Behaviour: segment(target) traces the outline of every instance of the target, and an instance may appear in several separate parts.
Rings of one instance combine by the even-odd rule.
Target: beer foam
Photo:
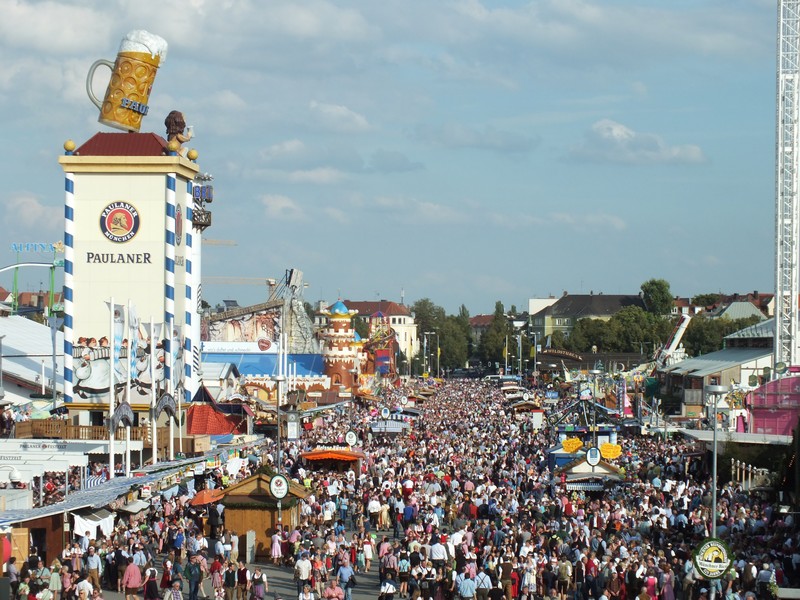
[[[167,42],[159,36],[148,32],[144,30],[134,30],[127,33],[121,42],[119,52],[149,52],[152,57],[159,56],[162,64],[166,61],[168,46]]]

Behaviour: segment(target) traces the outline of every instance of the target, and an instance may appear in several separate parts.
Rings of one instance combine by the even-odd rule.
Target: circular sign
[[[264,337],[262,337],[257,340],[257,345],[259,350],[262,351],[266,351],[270,349],[271,347],[271,342],[268,338]]]
[[[403,406],[407,405],[408,401],[408,400],[407,396],[401,396],[399,401],[402,406]]]
[[[351,447],[355,446],[358,440],[357,435],[354,431],[351,430],[346,433],[345,438],[346,443]]]
[[[600,450],[596,447],[590,447],[586,452],[586,460],[589,465],[595,466],[599,464],[601,459],[601,455]]]
[[[706,579],[719,579],[728,571],[732,564],[732,555],[730,550],[726,543],[717,538],[706,538],[695,550],[693,554],[693,562],[695,567],[702,577]]]
[[[529,400],[530,396],[526,391],[522,396],[523,400],[525,401]]]
[[[279,500],[287,496],[289,489],[289,483],[287,478],[282,475],[276,475],[271,478],[269,486],[271,495]]]
[[[381,416],[384,420],[389,418],[391,413],[389,408],[388,407],[384,407],[381,411]]]
[[[123,243],[132,239],[138,231],[140,222],[139,214],[136,208],[130,204],[125,202],[112,202],[103,209],[100,216],[100,228],[104,236],[111,241],[117,243]]]

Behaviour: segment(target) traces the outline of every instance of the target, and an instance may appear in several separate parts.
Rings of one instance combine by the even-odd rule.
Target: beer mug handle
[[[102,109],[102,103],[95,95],[92,88],[92,84],[95,71],[98,66],[103,65],[107,66],[113,73],[114,66],[113,62],[103,59],[99,59],[93,63],[88,72],[86,83],[86,91],[91,101],[95,104],[98,109]]]

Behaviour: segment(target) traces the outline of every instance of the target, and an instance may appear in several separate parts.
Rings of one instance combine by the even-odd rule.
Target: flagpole
[[[173,367],[172,362],[172,341],[173,318],[170,318],[168,325],[168,335],[163,338],[169,342],[169,352],[167,352],[165,347],[165,365],[169,363],[170,371],[170,376],[168,380],[165,377],[165,385],[170,393],[174,395],[174,390],[172,387],[172,371]],[[174,450],[174,418],[170,418],[169,425],[170,423],[169,454],[169,458],[171,462],[175,459]],[[180,417],[180,404],[178,407],[178,420]]]
[[[109,407],[108,411],[109,427],[109,480],[114,478],[115,474],[115,455],[114,448],[115,434],[112,422],[115,401],[114,394],[114,366],[113,351],[114,329],[114,299],[112,296],[110,299],[109,339],[112,340],[111,357],[110,355],[111,367],[109,370]]]
[[[130,399],[130,375],[131,329],[131,318],[130,314],[131,310],[131,303],[129,298],[127,305],[127,314],[123,322],[123,328],[127,319],[128,339],[128,355],[126,358],[127,362],[126,395],[125,394],[129,407],[132,409]],[[131,470],[130,465],[131,454],[130,453],[130,442],[131,428],[130,423],[127,423],[125,431],[126,435],[125,448],[125,476],[130,477]]]
[[[184,394],[183,388],[178,395],[177,403],[178,407],[178,430],[179,452],[183,456],[183,443],[182,428],[183,430],[182,421],[183,421],[182,414],[182,397]],[[175,357],[183,350],[181,343],[182,331],[180,336],[179,334],[176,346],[176,353],[172,355]],[[171,369],[171,378],[177,377],[176,376],[174,364]],[[173,328],[173,338],[175,333]]]
[[[150,359],[149,364],[151,384],[151,395],[150,410],[152,437],[152,464],[155,465],[158,461],[158,457],[156,405],[156,394],[155,367],[156,348],[155,337],[155,328],[152,315],[150,318]]]

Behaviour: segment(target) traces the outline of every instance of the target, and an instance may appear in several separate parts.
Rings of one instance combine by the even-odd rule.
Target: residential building
[[[535,334],[538,340],[542,340],[559,330],[567,338],[579,319],[595,319],[608,320],[623,308],[634,306],[645,308],[641,294],[634,295],[596,294],[592,293],[572,295],[564,292],[563,296],[550,305],[542,309],[531,317],[531,334]]]
[[[683,416],[698,417],[703,416],[706,403],[705,389],[706,385],[724,385],[747,383],[751,385],[759,385],[765,382],[773,365],[773,351],[774,319],[769,319],[733,333],[724,338],[724,349],[668,365],[658,371],[662,394],[681,397]]]
[[[715,308],[707,312],[708,318],[725,318],[733,320],[755,317],[762,321],[767,318],[765,315],[756,305],[749,301],[740,300],[725,304],[720,304]]]

